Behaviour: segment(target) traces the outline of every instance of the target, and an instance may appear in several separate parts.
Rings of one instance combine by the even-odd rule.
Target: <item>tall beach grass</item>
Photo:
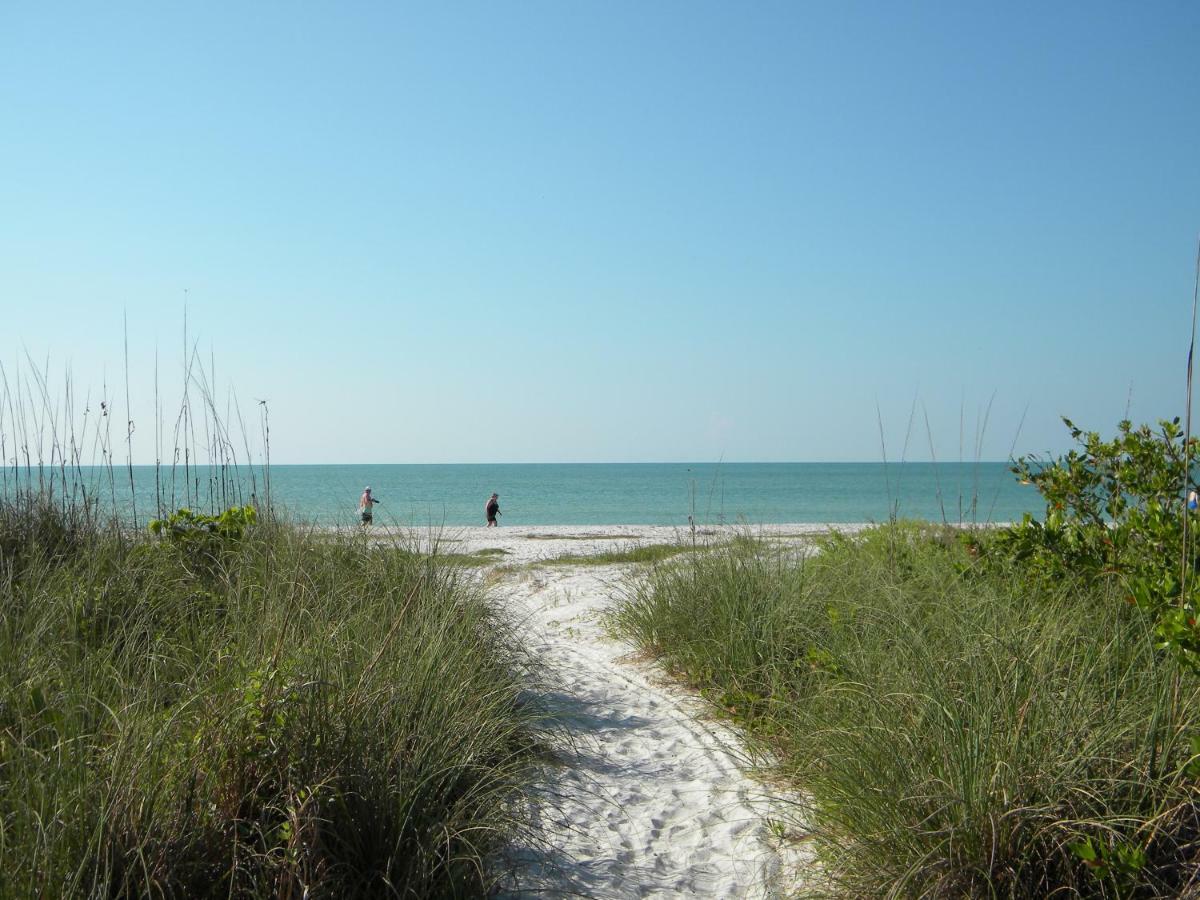
[[[67,549],[26,541],[0,565],[0,896],[331,896],[476,896],[488,890],[492,854],[524,827],[514,802],[528,779],[533,711],[521,698],[523,659],[478,590],[459,569],[402,549],[353,538],[319,539],[279,525],[258,528],[214,552],[92,531]]]
[[[260,405],[258,451],[253,451],[240,411],[227,429],[192,347],[185,366],[186,391],[171,429],[155,396],[156,508],[142,509],[123,503],[121,453],[135,425],[102,394],[77,401],[69,378],[57,394],[44,370],[0,372],[0,897],[477,897],[491,890],[502,848],[513,839],[534,840],[521,799],[532,778],[538,713],[528,691],[533,667],[470,573],[446,560],[358,534],[321,535],[278,521],[270,504],[268,410]],[[252,527],[226,530],[194,514],[232,506]],[[145,524],[179,505],[193,509],[154,538]]]
[[[695,684],[774,753],[781,771],[809,799],[795,810],[794,831],[808,836],[820,850],[822,877],[807,884],[813,893],[844,897],[967,897],[1178,896],[1194,892],[1200,849],[1200,808],[1190,738],[1200,734],[1200,682],[1183,679],[1181,703],[1172,703],[1175,663],[1156,652],[1144,616],[1117,597],[1103,596],[1069,583],[1033,591],[1019,570],[985,569],[956,531],[899,523],[851,537],[832,537],[807,559],[748,540],[659,567],[630,592],[614,618],[616,629],[657,653],[676,673]]]

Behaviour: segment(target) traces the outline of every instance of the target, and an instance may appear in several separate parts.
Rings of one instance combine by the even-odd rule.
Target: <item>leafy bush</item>
[[[257,512],[252,505],[230,507],[217,516],[198,513],[183,507],[165,519],[150,520],[148,527],[152,534],[166,536],[175,543],[186,545],[191,543],[216,541],[224,543],[230,543],[241,539],[248,528],[257,521]]]
[[[163,539],[168,547],[174,550],[183,564],[196,574],[207,573],[211,575],[217,571],[223,556],[236,550],[249,530],[258,519],[254,506],[231,506],[218,515],[207,515],[183,507],[165,519],[155,519],[148,523],[150,533]]]
[[[1056,460],[1022,457],[1012,469],[1019,477],[1034,484],[1047,502],[1044,522],[1027,515],[1024,520],[1001,534],[995,544],[1000,556],[1018,561],[1034,578],[1080,578],[1086,583],[1113,583],[1126,598],[1151,614],[1159,644],[1192,670],[1200,670],[1200,630],[1196,622],[1200,595],[1195,540],[1185,541],[1185,526],[1192,535],[1200,526],[1200,512],[1187,510],[1185,491],[1197,487],[1191,476],[1200,443],[1195,437],[1185,444],[1178,419],[1160,422],[1157,430],[1123,421],[1114,440],[1104,441],[1097,432],[1085,432],[1063,419],[1080,448]]]

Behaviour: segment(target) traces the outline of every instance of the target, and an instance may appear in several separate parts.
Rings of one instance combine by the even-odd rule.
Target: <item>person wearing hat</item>
[[[498,493],[493,493],[485,505],[485,513],[487,521],[487,527],[498,526],[497,517],[501,514],[499,508]]]
[[[382,502],[372,496],[372,487],[366,486],[360,498],[358,505],[363,526],[372,524],[373,516],[373,505]]]

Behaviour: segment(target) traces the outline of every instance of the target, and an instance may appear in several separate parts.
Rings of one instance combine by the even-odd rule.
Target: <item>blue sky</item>
[[[0,358],[11,376],[27,353],[61,382],[68,368],[77,392],[123,394],[123,316],[127,316],[136,462],[152,462],[155,353],[162,396],[179,401],[186,297],[189,341],[215,370],[218,398],[269,399],[274,462],[878,460],[880,411],[889,458],[899,458],[914,397],[919,409],[907,456],[929,458],[922,411],[927,409],[937,457],[948,458],[973,457],[983,409],[993,405],[978,452],[985,458],[1067,446],[1059,414],[1107,432],[1126,413],[1143,420],[1181,413],[1200,206],[1200,4],[728,3],[7,4],[0,9],[0,298]]]

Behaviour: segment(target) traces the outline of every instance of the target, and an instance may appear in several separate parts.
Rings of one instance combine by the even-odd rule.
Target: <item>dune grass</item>
[[[524,539],[538,541],[579,541],[610,540],[617,541],[625,539],[635,539],[641,536],[636,534],[614,535],[597,532],[584,532],[575,534],[553,533],[529,533],[524,535]]]
[[[444,552],[439,547],[434,555],[441,563],[454,564],[470,567],[480,567],[494,564],[505,556],[509,555],[509,551],[499,548],[482,548],[470,553],[461,553],[452,551]]]
[[[613,620],[616,629],[649,648],[774,751],[782,773],[809,798],[791,825],[814,836],[826,881],[808,884],[814,892],[844,897],[893,896],[971,897],[1174,896],[1195,891],[1200,832],[1196,769],[1189,740],[1200,734],[1200,679],[1178,676],[1175,663],[1155,650],[1147,620],[1137,608],[1073,583],[1034,586],[1018,570],[979,566],[971,547],[946,530],[901,524],[823,541],[818,555],[801,558],[746,540],[653,569],[622,603]]]
[[[660,543],[625,547],[588,554],[565,554],[538,561],[540,565],[580,565],[597,566],[634,563],[656,563],[682,554],[705,549],[707,545],[694,547],[690,545],[667,543]]]
[[[63,520],[60,507],[0,503],[0,896],[161,897],[475,897],[489,891],[497,849],[527,829],[515,802],[531,777],[535,710],[523,700],[522,685],[530,665],[466,572],[436,559],[351,537],[318,539],[277,524],[258,524],[237,539],[173,541]]]

